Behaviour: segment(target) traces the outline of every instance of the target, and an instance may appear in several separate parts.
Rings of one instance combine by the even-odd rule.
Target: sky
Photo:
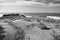
[[[1,1],[20,1],[18,0],[0,0]],[[44,0],[47,1],[53,1],[51,0]],[[60,0],[53,0],[56,1],[60,1]],[[40,1],[38,0],[33,0],[36,1]],[[43,0],[39,0],[41,1]]]
[[[60,13],[60,6],[52,7],[39,7],[39,4],[38,6],[36,5],[27,6],[15,5],[0,5],[0,12],[3,13],[1,12],[6,12],[19,13]]]
[[[25,12],[30,13],[60,13],[60,5],[58,6],[53,5],[48,7],[46,6],[47,7],[42,7],[42,5],[37,4],[31,5],[27,5],[23,4],[25,5],[0,5],[0,12],[20,12],[25,13],[23,12],[27,13]],[[17,1],[15,0],[5,0],[8,1]],[[1,2],[0,4],[5,4],[3,1],[3,3]],[[12,3],[6,3],[9,4],[14,4]],[[60,0],[54,0],[56,1],[60,1]],[[2,0],[0,0],[0,1],[1,1]]]

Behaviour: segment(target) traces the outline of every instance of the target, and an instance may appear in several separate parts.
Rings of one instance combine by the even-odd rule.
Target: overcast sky
[[[15,5],[5,5],[3,6],[4,5],[0,6],[0,12],[20,12],[25,13],[23,12],[27,13],[25,12],[30,13],[60,13],[60,6],[54,7],[39,7],[39,5],[37,6],[38,5],[34,6],[35,5],[31,6],[27,6]]]
[[[28,12],[37,13],[60,13],[60,6],[48,7],[41,7],[41,5],[37,5],[27,6],[15,5],[0,5],[0,12],[26,12],[30,13]],[[5,0],[8,1],[18,1],[16,0]],[[60,0],[54,0],[56,1],[60,1]],[[0,0],[0,1],[1,1],[2,0]],[[38,1],[39,1],[40,0],[38,0]],[[25,4],[24,3],[24,5],[25,5]]]
[[[18,1],[16,0],[0,0],[1,1]],[[60,0],[53,0],[56,1],[60,1]],[[38,1],[40,0],[35,0]],[[50,1],[52,0],[48,0]]]

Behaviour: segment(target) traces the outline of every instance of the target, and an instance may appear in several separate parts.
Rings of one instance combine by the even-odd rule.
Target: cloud
[[[43,2],[47,3],[54,2],[60,2],[60,0],[34,0],[32,1],[39,2]]]
[[[0,0],[1,1],[6,1],[4,0]]]
[[[60,1],[60,0],[53,0],[56,1]]]

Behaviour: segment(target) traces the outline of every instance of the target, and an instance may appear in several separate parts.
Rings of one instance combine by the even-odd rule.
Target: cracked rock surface
[[[15,19],[15,20],[5,19],[5,20],[3,20],[0,22],[0,25],[2,25],[1,27],[6,28],[4,29],[5,33],[3,33],[5,35],[4,40],[60,40],[60,32],[59,29],[58,29],[60,25],[57,25],[55,23],[45,22],[44,21],[39,21],[41,19],[37,20],[35,19],[34,21],[31,22],[31,21],[29,21],[24,18],[21,19]],[[56,26],[58,26],[57,28]],[[49,28],[48,30],[47,28]],[[29,19],[27,18],[27,19]],[[44,28],[42,29],[42,28]],[[38,21],[39,21],[39,22]],[[43,30],[44,29],[44,30]],[[46,29],[47,29],[47,30]]]

